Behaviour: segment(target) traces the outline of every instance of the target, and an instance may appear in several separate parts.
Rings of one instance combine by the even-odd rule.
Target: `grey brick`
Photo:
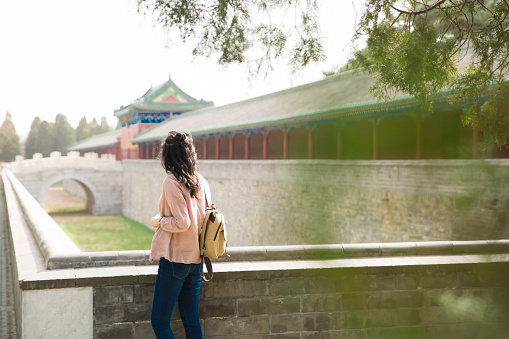
[[[347,293],[349,294],[345,294],[341,295],[341,310],[355,310],[364,309],[364,298],[365,298],[364,294],[358,293]]]
[[[306,295],[302,296],[302,312],[317,312],[330,311],[332,312],[341,310],[341,300],[342,296],[338,294],[332,294],[330,295]]]
[[[205,299],[200,301],[200,310],[199,308],[200,317],[206,317],[210,318],[221,317],[231,317],[235,316],[235,299]]]
[[[409,273],[406,273],[402,274],[397,274],[395,275],[396,283],[396,287],[394,287],[398,290],[414,290],[418,288],[420,283],[418,274]]]
[[[129,323],[123,323],[121,324],[113,324],[98,326],[95,329],[94,338],[99,339],[107,339],[130,338],[134,338],[134,325]]]
[[[301,278],[290,278],[288,279],[277,279],[270,281],[270,294],[276,296],[282,296],[304,294],[305,292],[305,288],[306,282]]]
[[[268,295],[268,282],[261,280],[230,280],[222,282],[216,282],[212,281],[207,283],[203,291],[204,298],[232,298],[243,297],[266,296]]]
[[[94,307],[94,324],[108,324],[125,322],[127,321],[126,312],[126,305],[107,305],[105,306],[98,306]]]
[[[268,297],[263,298],[241,299],[237,301],[238,316],[241,317],[246,316],[261,315],[265,314],[270,315],[274,314],[295,313],[300,313],[300,298],[296,297],[284,297],[280,298]]]
[[[132,303],[134,300],[134,286],[127,285],[127,286],[98,287],[94,288],[94,304],[99,305],[114,305],[122,303]]]
[[[422,339],[427,338],[424,328],[420,327],[387,327],[389,328],[367,329],[366,332],[366,338],[381,339]],[[461,338],[453,336],[452,338]]]
[[[389,327],[394,325],[396,321],[394,312],[389,312],[386,310],[369,310],[365,312],[365,327]]]
[[[306,293],[310,294],[329,293],[333,293],[339,291],[338,286],[339,279],[335,276],[328,277],[318,277],[312,278],[306,281]]]
[[[150,322],[137,322],[134,324],[135,328],[135,334],[134,338],[137,339],[154,339],[156,338],[155,333],[154,333]]]
[[[236,335],[242,335],[247,333],[254,334],[264,334],[269,333],[269,316],[252,316],[254,317],[230,318],[209,318],[204,320],[204,326],[205,336],[222,336],[226,338]]]
[[[127,321],[135,322],[136,321],[150,321],[151,317],[151,314],[152,304],[131,304],[126,306],[126,317]]]
[[[334,327],[337,329],[361,329],[365,327],[365,311],[361,311],[353,310],[354,311],[342,312],[334,313],[334,317],[335,323]]]
[[[154,290],[155,286],[153,285],[136,285],[134,293],[135,293],[135,297],[134,301],[137,303],[152,303],[153,299]]]
[[[377,308],[380,309],[387,309],[407,307],[419,307],[423,306],[423,295],[421,291],[390,291],[392,292],[387,292],[371,293],[365,297],[365,304],[367,309]]]
[[[303,322],[304,320],[302,316],[298,314],[288,314],[286,315],[275,315],[271,316],[270,329],[270,333],[298,332],[303,330]]]
[[[402,309],[398,309],[394,310],[396,318],[396,323],[394,323],[398,326],[405,326],[420,325],[421,323],[421,317],[419,311],[419,309],[415,308],[400,308]]]
[[[303,314],[303,331],[325,331],[331,329],[332,325],[332,317],[331,313],[309,313],[307,314]]]

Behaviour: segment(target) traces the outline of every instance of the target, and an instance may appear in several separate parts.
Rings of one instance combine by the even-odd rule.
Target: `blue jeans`
[[[158,273],[155,287],[151,317],[151,324],[155,334],[158,339],[165,338],[175,338],[170,326],[170,322],[174,307],[178,300],[179,311],[185,330],[187,339],[203,338],[199,320],[198,311],[201,281],[202,264],[187,264],[171,262],[164,258],[160,258]]]

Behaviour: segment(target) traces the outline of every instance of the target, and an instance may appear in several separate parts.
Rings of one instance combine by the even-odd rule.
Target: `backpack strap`
[[[204,282],[210,281],[213,277],[213,271],[211,262],[209,258],[207,257],[202,257],[202,278]],[[203,271],[203,264],[204,262],[207,269],[207,271],[206,275]]]
[[[200,248],[200,252],[202,268],[202,278],[204,282],[210,281],[213,277],[213,271],[211,262],[209,258],[204,256],[201,251],[202,251],[201,244],[203,244],[206,230],[202,229],[200,235],[200,242],[199,240]],[[203,183],[204,181],[203,189],[204,187],[204,192],[206,203],[206,208],[210,208],[212,205],[210,197],[210,188],[208,184],[204,180]],[[203,265],[204,263],[207,269],[206,275],[203,271]]]
[[[211,207],[212,204],[210,196],[211,195],[210,190],[210,188],[207,182],[205,181],[203,181],[204,185],[203,184],[205,198],[206,202],[206,208]]]

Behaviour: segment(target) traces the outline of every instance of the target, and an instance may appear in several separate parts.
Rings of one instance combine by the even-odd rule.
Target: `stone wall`
[[[376,338],[404,339],[411,338],[506,338],[509,333],[509,288],[507,284],[509,263],[476,264],[466,263],[445,264],[447,259],[443,258],[433,263],[390,266],[391,260],[384,260],[383,265],[360,265],[352,261],[350,267],[334,267],[320,268],[318,262],[311,262],[308,267],[295,269],[281,264],[263,263],[267,270],[253,270],[252,264],[238,265],[238,271],[217,273],[214,279],[202,286],[200,309],[201,323],[205,338]],[[94,329],[96,338],[154,338],[150,324],[150,313],[155,277],[146,276],[130,283],[114,281],[103,286],[104,282],[98,282],[94,289]],[[171,322],[177,338],[186,337],[177,312]]]
[[[395,242],[487,239],[507,238],[509,234],[509,160],[478,161],[474,160],[368,161],[316,161],[200,161],[199,165],[201,172],[210,183],[213,199],[225,215],[229,234],[229,243],[233,246],[337,243]],[[123,215],[148,225],[149,217],[156,214],[161,185],[165,175],[157,161],[124,161]]]
[[[364,339],[475,338],[503,339],[509,335],[509,256],[501,254],[496,256],[477,255],[293,261],[279,261],[215,263],[216,273],[213,280],[202,285],[200,308],[200,319],[205,338],[255,339],[260,338],[352,338]],[[72,324],[62,323],[62,319],[80,324],[82,331],[93,323],[93,328],[86,337],[103,338],[154,338],[150,323],[151,306],[157,266],[121,266],[43,271],[18,283],[25,299],[32,294],[36,299],[24,309],[25,334],[33,333],[36,327],[50,338],[53,332],[64,338],[74,332]],[[171,324],[177,338],[185,338],[177,307]],[[42,312],[40,308],[50,302],[52,306],[51,313]],[[34,309],[39,310],[37,321],[33,319]],[[71,304],[79,298],[79,304]]]
[[[85,190],[82,185],[74,180],[70,179],[64,179],[62,183],[63,187],[65,191],[71,194],[79,197],[83,199],[87,199],[87,195]]]
[[[205,338],[255,339],[262,338],[358,338],[362,339],[397,338],[508,338],[509,332],[509,240],[494,241],[382,244],[356,244],[314,247],[306,246],[285,246],[274,248],[232,248],[232,258],[214,264],[215,278],[202,286],[200,310],[201,323]],[[87,338],[153,338],[149,320],[157,265],[128,264],[96,267],[100,261],[83,263],[84,257],[102,258],[99,264],[119,264],[112,252],[80,253],[59,245],[63,239],[47,229],[43,238],[37,237],[29,226],[37,219],[39,227],[46,229],[50,222],[31,215],[22,205],[36,205],[35,201],[10,174],[2,173],[8,218],[9,235],[12,239],[16,305],[19,338],[67,338],[77,336]],[[63,268],[51,269],[45,254],[51,248],[59,249],[60,258],[70,265]],[[182,326],[176,313],[172,322],[178,339],[184,337]],[[222,184],[210,169],[207,175],[217,188]],[[135,257],[136,250],[122,255]],[[276,166],[273,177],[281,176]],[[255,171],[252,175],[268,174]],[[264,183],[263,177],[254,181]],[[131,176],[132,183],[138,182]]]

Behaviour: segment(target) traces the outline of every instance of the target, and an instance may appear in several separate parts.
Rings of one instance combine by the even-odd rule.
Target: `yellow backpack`
[[[213,275],[212,265],[211,264],[210,259],[216,259],[221,256],[226,252],[227,238],[226,226],[224,217],[218,210],[215,205],[211,203],[209,187],[206,183],[204,187],[206,202],[207,206],[205,216],[200,235],[200,255],[207,268],[207,274],[202,274],[203,281],[208,281],[212,279]]]

